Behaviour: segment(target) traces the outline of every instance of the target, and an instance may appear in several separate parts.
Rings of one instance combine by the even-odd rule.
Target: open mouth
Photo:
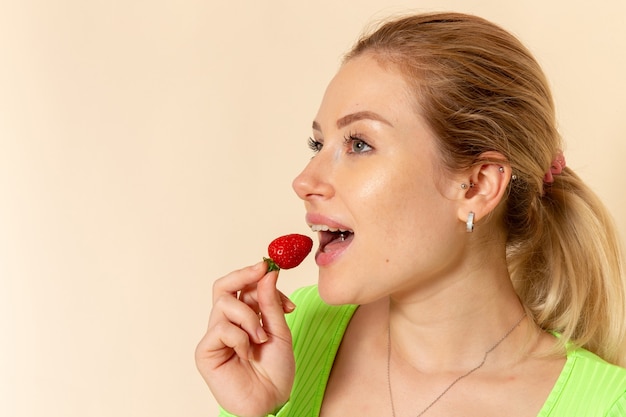
[[[326,225],[310,225],[313,232],[318,232],[320,245],[319,252],[326,253],[345,247],[350,243],[354,236],[354,231],[347,229],[342,229],[332,228]]]

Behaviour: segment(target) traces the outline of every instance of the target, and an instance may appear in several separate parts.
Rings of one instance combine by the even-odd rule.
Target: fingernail
[[[257,337],[260,343],[265,343],[268,339],[268,337],[266,333],[263,329],[264,328],[259,327],[257,330],[256,335],[257,333]]]
[[[296,306],[290,299],[285,299],[284,302],[284,306],[287,311],[287,312],[291,312],[295,310]]]

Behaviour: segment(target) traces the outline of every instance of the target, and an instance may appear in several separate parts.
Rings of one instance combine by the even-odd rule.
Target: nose
[[[299,198],[305,201],[308,201],[331,198],[334,194],[334,188],[331,183],[332,171],[332,167],[325,160],[324,152],[320,152],[316,156],[312,158],[304,169],[292,182],[292,186]]]

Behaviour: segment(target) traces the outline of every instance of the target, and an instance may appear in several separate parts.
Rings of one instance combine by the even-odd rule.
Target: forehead
[[[417,116],[417,106],[412,94],[411,90],[404,77],[393,65],[381,65],[379,61],[370,55],[365,55],[350,59],[345,63],[331,81],[325,93],[318,115],[318,119],[328,117],[337,119],[343,115],[363,111],[370,111],[385,115],[389,119],[396,119],[400,117]]]

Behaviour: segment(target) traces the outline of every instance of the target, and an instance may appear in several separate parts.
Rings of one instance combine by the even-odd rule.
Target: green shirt
[[[278,417],[317,417],[320,411],[325,390],[337,351],[350,320],[357,307],[353,305],[331,306],[324,303],[319,296],[316,285],[297,290],[291,298],[297,306],[296,310],[287,316],[287,322],[292,331],[294,352],[296,363],[296,375],[290,399],[274,416]],[[568,353],[565,365],[552,390],[537,417],[626,417],[626,369],[608,363],[585,349],[573,349]],[[220,417],[237,417],[221,410]]]

